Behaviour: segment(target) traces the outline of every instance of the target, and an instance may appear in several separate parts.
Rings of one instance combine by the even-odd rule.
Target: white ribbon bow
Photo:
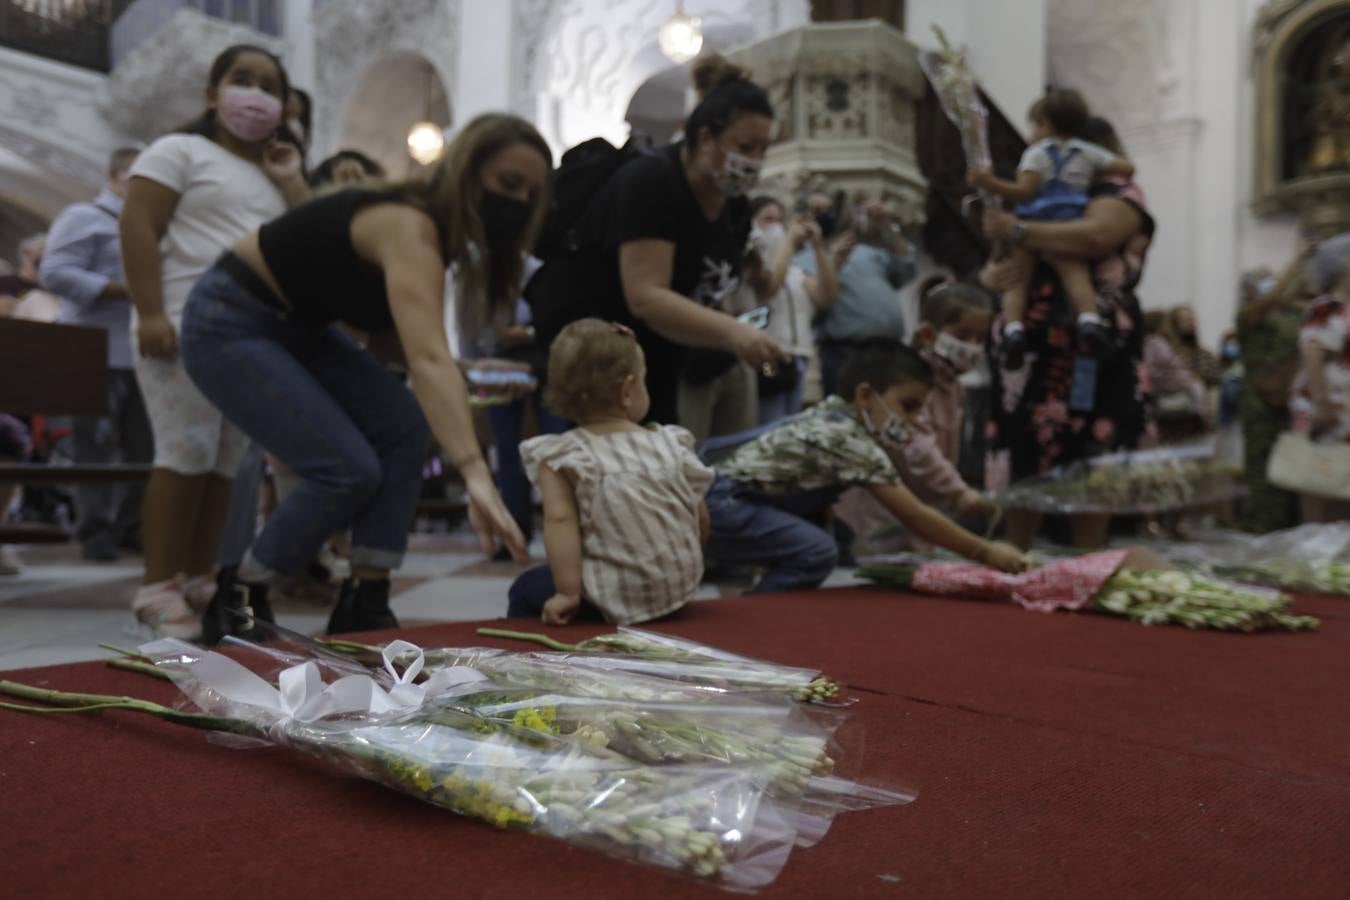
[[[384,668],[394,679],[394,685],[387,694],[394,701],[414,708],[421,705],[426,697],[460,684],[486,680],[486,676],[471,667],[455,666],[437,670],[421,685],[413,683],[425,666],[425,652],[412,642],[396,640],[387,645],[382,652]],[[407,653],[414,654],[413,658],[400,675],[394,664],[395,658]]]
[[[153,660],[177,659],[186,666],[197,683],[195,701],[215,696],[229,703],[259,708],[279,722],[286,720],[312,722],[329,716],[353,713],[380,714],[411,711],[419,707],[427,697],[456,684],[487,680],[479,671],[466,667],[452,667],[435,672],[423,685],[412,683],[425,666],[424,652],[416,645],[403,640],[391,642],[382,652],[385,669],[395,681],[388,692],[367,675],[350,675],[326,685],[317,665],[311,660],[282,670],[275,688],[261,677],[226,655],[210,651],[203,653],[197,647],[175,639],[163,639],[143,645],[139,652]],[[415,655],[400,675],[393,660],[407,652]]]

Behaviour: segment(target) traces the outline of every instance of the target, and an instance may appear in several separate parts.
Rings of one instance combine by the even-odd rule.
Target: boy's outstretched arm
[[[921,501],[905,487],[898,485],[871,485],[867,490],[904,525],[921,538],[972,560],[1006,572],[1018,573],[1031,568],[1032,564],[1022,552],[1005,543],[987,541],[969,532]]]

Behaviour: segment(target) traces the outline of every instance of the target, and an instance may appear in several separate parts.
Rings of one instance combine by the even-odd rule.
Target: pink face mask
[[[275,133],[281,120],[282,104],[278,98],[256,87],[227,86],[220,91],[217,109],[217,114],[223,127],[239,140],[252,143],[267,139]]]

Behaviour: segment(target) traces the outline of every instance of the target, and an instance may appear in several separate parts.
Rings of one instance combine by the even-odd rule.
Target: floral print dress
[[[1093,187],[1092,197],[1116,197],[1134,206],[1142,214],[1143,226],[1123,247],[1094,265],[1093,278],[1097,290],[1099,313],[1111,329],[1112,348],[1095,363],[1095,378],[1079,378],[1075,393],[1076,373],[1093,368],[1090,358],[1079,354],[1074,328],[1075,312],[1052,267],[1042,261],[1033,276],[1025,319],[1028,354],[1026,366],[1014,373],[995,365],[991,388],[995,409],[988,427],[991,452],[986,474],[989,489],[1002,489],[1008,482],[1038,475],[1052,468],[1100,454],[1136,447],[1148,427],[1139,371],[1143,357],[1142,312],[1135,293],[1155,226],[1146,209],[1142,192],[1134,183],[1110,180]],[[1000,322],[992,329],[996,355],[1003,331]]]
[[[1314,405],[1308,389],[1306,372],[1300,372],[1293,385],[1290,406],[1292,428],[1297,432],[1314,437],[1320,443],[1350,443],[1350,305],[1334,297],[1323,297],[1313,304],[1299,335],[1300,348],[1316,347],[1324,351],[1325,357],[1324,368],[1328,399],[1336,415],[1335,422],[1313,435]]]

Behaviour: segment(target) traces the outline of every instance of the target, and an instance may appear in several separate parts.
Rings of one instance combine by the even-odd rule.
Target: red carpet
[[[913,805],[841,816],[818,847],[797,851],[766,897],[1344,897],[1350,894],[1350,600],[1307,599],[1296,609],[1324,617],[1321,632],[1301,635],[1233,635],[1139,626],[1101,616],[1028,613],[1014,607],[914,598],[856,590],[702,603],[662,629],[776,661],[819,666],[856,689],[855,717],[865,734],[862,775],[920,791]],[[371,784],[340,777],[275,751],[236,751],[209,744],[203,734],[123,714],[42,718],[0,713],[0,893],[15,897],[85,896],[298,897],[302,896],[568,898],[728,896],[706,886],[546,840],[494,831]],[[0,674],[56,688],[171,699],[172,687],[91,663]],[[409,629],[402,635],[423,645],[508,645],[476,637],[472,624]],[[603,629],[567,629],[578,639]]]

